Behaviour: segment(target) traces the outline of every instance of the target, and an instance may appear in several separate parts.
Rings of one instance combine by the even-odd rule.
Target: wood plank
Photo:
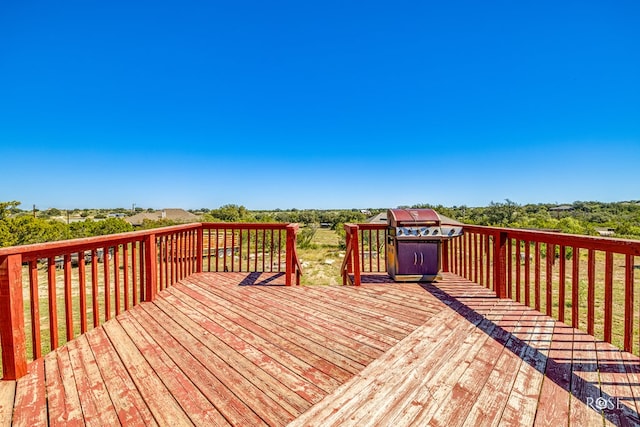
[[[158,424],[163,425],[193,425],[190,419],[155,373],[147,361],[117,321],[106,322],[102,326],[137,387]]]
[[[526,335],[521,338],[525,345],[525,350],[521,355],[522,360],[500,422],[507,423],[516,420],[522,424],[532,425],[535,419],[537,404],[548,358],[549,344],[552,337],[554,320],[538,312],[530,312],[521,319],[522,328],[517,332],[515,336]]]
[[[598,367],[594,338],[581,331],[574,329],[573,340],[573,353],[570,414],[569,420],[571,425],[592,425],[603,423],[603,416],[591,402],[595,402],[600,396],[600,385],[597,371]]]
[[[605,419],[616,425],[640,425],[640,418],[637,411],[636,402],[630,383],[631,383],[624,366],[624,360],[619,349],[608,343],[601,341],[595,341],[596,347],[601,396],[601,400],[596,403],[603,407],[602,411]]]
[[[466,414],[464,406],[460,406],[463,387],[475,388],[479,390],[484,382],[482,376],[470,375],[473,370],[472,366],[483,368],[477,363],[480,350],[487,356],[487,342],[493,342],[492,335],[497,328],[495,323],[503,317],[502,308],[504,302],[497,299],[492,295],[488,295],[483,288],[479,288],[472,292],[467,291],[467,295],[471,304],[464,304],[465,310],[458,313],[468,322],[476,326],[469,332],[465,332],[458,341],[446,339],[450,342],[456,342],[454,355],[442,357],[442,361],[431,362],[433,372],[421,374],[422,381],[415,385],[415,393],[404,401],[404,407],[390,418],[384,418],[379,422],[392,424],[439,425],[455,425],[457,416],[461,424],[464,420]],[[467,382],[466,376],[478,380],[474,387],[470,384],[462,386]],[[496,345],[500,351],[502,345]]]
[[[156,306],[165,312],[167,316],[173,320],[192,335],[194,339],[192,343],[197,344],[198,348],[207,349],[218,358],[220,362],[232,367],[238,372],[238,379],[244,387],[255,388],[264,394],[265,405],[270,409],[281,413],[285,412],[295,417],[308,408],[309,404],[305,399],[287,388],[280,382],[259,366],[253,363],[235,349],[204,329],[194,321],[177,309],[175,304],[170,304],[165,299],[156,301]],[[258,399],[263,398],[257,392]],[[254,400],[257,396],[251,396]],[[205,347],[200,347],[201,343]],[[242,393],[236,391],[236,394]]]
[[[137,347],[144,356],[160,379],[165,385],[180,405],[196,425],[219,426],[229,425],[229,423],[220,412],[202,393],[184,373],[176,363],[162,349],[162,343],[157,342],[130,316],[120,316],[118,319],[122,327],[130,338],[135,342]]]
[[[329,296],[330,300],[340,301],[343,304],[353,304],[368,311],[383,314],[396,320],[397,324],[412,330],[426,320],[427,316],[423,311],[414,310],[409,307],[403,307],[398,304],[374,297],[360,287],[346,287],[342,288],[334,287],[325,287],[321,289],[317,287],[310,287],[310,293],[315,294],[322,298]]]
[[[348,329],[366,337],[367,340],[373,340],[380,343],[379,346],[386,349],[395,344],[406,335],[396,333],[392,333],[377,322],[368,322],[364,318],[350,314],[340,309],[326,305],[318,304],[318,301],[312,299],[308,296],[306,291],[281,293],[282,289],[275,293],[281,295],[291,304],[299,310],[300,315],[307,316],[315,316],[332,323],[344,325]]]
[[[195,352],[186,351],[182,340],[190,335],[183,332],[179,335],[179,340],[164,328],[170,321],[164,317],[155,317],[161,313],[151,304],[140,304],[141,310],[131,310],[133,317],[155,340],[163,343],[163,349],[211,402],[222,405],[220,409],[232,425],[265,425],[264,421],[254,410],[253,404],[258,405],[265,398],[252,390],[245,390],[244,394],[236,395],[229,386],[237,388],[243,381],[233,369],[223,363],[213,354],[202,346],[198,346],[198,357],[205,360],[204,364],[196,357]],[[151,309],[151,315],[146,310],[147,308]],[[193,342],[193,336],[188,339]],[[247,395],[251,396],[243,399]]]
[[[16,391],[16,381],[0,381],[0,426],[7,426],[11,425]]]
[[[389,348],[391,344],[395,344],[398,341],[392,339],[390,344],[378,338],[380,336],[372,337],[368,329],[343,322],[327,313],[310,309],[306,305],[291,297],[290,294],[284,293],[269,292],[264,298],[281,311],[289,314],[297,318],[303,318],[330,334],[348,338],[355,341],[360,345],[369,347],[378,351],[378,355]],[[300,294],[300,292],[293,291],[292,294]],[[283,298],[286,302],[282,304]]]
[[[209,319],[217,324],[237,337],[260,348],[263,353],[274,360],[278,360],[292,371],[309,382],[315,385],[325,392],[332,391],[341,384],[337,380],[296,356],[294,352],[289,352],[270,341],[250,331],[232,320],[213,310],[210,304],[205,303],[206,299],[198,297],[197,294],[192,295],[189,289],[181,287],[179,293],[175,287],[168,292],[175,292],[178,297],[186,299]]]
[[[64,351],[65,347],[60,347],[57,351],[50,353],[44,358],[46,385],[46,393],[48,406],[48,417],[49,425],[74,426],[80,426],[84,425],[81,408],[76,387],[72,384],[73,378],[73,374],[69,367],[68,353]]]
[[[375,407],[379,408],[378,404],[384,405],[384,399],[375,401],[374,396],[388,396],[392,399],[395,393],[388,394],[388,386],[403,376],[397,372],[409,372],[404,376],[414,378],[411,369],[428,355],[436,351],[451,350],[455,353],[455,347],[442,345],[446,340],[441,339],[455,333],[456,325],[469,325],[469,323],[454,315],[456,310],[469,314],[467,308],[461,304],[451,301],[451,308],[446,309],[430,319],[423,325],[374,362],[348,382],[339,388],[331,395],[295,421],[291,426],[315,425],[337,425],[345,423],[362,423],[369,419],[352,415],[368,402],[373,403]],[[394,378],[379,377],[383,372]],[[481,322],[481,317],[477,316],[477,322]]]
[[[491,426],[500,425],[502,414],[515,380],[519,367],[522,362],[521,356],[526,350],[524,343],[514,335],[521,327],[519,323],[522,317],[532,309],[517,302],[512,305],[506,307],[504,316],[496,324],[500,327],[495,330],[492,339],[504,347],[497,359],[493,369],[476,399],[467,416],[467,422],[474,425]]]
[[[497,324],[504,314],[503,308],[505,304],[497,303],[495,309],[496,313],[490,319],[484,320],[478,325],[478,330],[486,334],[486,338],[478,342],[483,344],[482,349],[476,349],[474,359],[467,361],[467,368],[450,390],[449,394],[442,399],[446,404],[441,405],[428,422],[432,425],[448,426],[463,425],[471,408],[478,399],[477,398],[494,368],[499,356],[504,349],[504,338],[497,338],[504,332]],[[469,353],[473,357],[474,353]]]
[[[231,317],[239,323],[269,340],[275,340],[279,345],[288,348],[293,344],[294,348],[289,349],[299,354],[295,347],[306,349],[311,355],[306,360],[324,372],[339,380],[345,380],[361,370],[363,366],[328,349],[299,334],[291,333],[278,326],[277,320],[270,321],[251,310],[237,298],[231,298],[223,292],[218,294],[219,290],[214,292],[209,289],[199,288],[204,290],[205,297],[219,306],[219,311],[223,308],[228,310],[226,315]]]
[[[208,337],[214,337],[240,354],[253,364],[266,372],[274,379],[302,398],[305,402],[300,411],[307,409],[310,403],[314,403],[322,399],[326,394],[321,388],[295,374],[284,365],[270,357],[252,343],[242,339],[215,322],[192,306],[197,306],[197,302],[186,296],[179,299],[166,296],[167,302],[172,304],[201,327]]]
[[[279,311],[272,311],[272,302],[265,302],[261,300],[246,296],[234,289],[217,290],[212,290],[228,300],[234,305],[263,318],[274,324],[279,325],[283,335],[291,332],[301,336],[306,345],[316,349],[319,354],[324,353],[335,363],[347,370],[354,373],[359,371],[372,360],[372,355],[364,355],[349,343],[330,334],[326,335],[308,322],[303,319],[289,316]],[[394,321],[389,321],[388,327],[393,327]],[[369,351],[370,348],[363,347],[359,350]],[[352,305],[352,312],[356,312],[357,308]],[[348,359],[344,359],[333,355],[338,354]],[[319,345],[330,351],[318,349]]]
[[[118,418],[93,355],[85,336],[81,336],[69,342],[66,346],[69,356],[72,369],[85,422],[88,425],[115,425],[119,424]]]
[[[94,355],[103,380],[119,418],[121,424],[128,426],[153,426],[157,424],[149,408],[145,402],[123,363],[102,327],[90,331],[85,335]]]
[[[40,358],[31,363],[28,367],[28,374],[20,379],[16,382],[15,401],[13,409],[13,416],[12,425],[15,426],[27,427],[43,425],[47,425],[47,399],[45,383],[44,359]]]
[[[547,364],[545,370],[545,375],[541,389],[535,421],[536,425],[553,427],[568,423],[570,402],[571,368],[573,344],[573,328],[561,322],[555,322],[553,334],[549,350]]]
[[[436,349],[438,344],[438,337],[447,336],[453,332],[455,327],[454,322],[448,322],[449,313],[444,312],[440,315],[435,316],[423,326],[409,335],[390,351],[386,353],[353,378],[293,422],[288,427],[305,426],[324,426],[337,425],[348,422],[350,414],[358,409],[362,403],[379,392],[384,386],[386,378],[378,378],[381,372],[393,372],[405,370],[411,371],[412,367],[421,360],[422,356]],[[431,329],[431,334],[425,334],[423,329]]]
[[[424,361],[426,365],[421,365],[422,369],[418,371],[418,381],[410,385],[412,393],[400,402],[395,410],[386,414],[380,419],[376,420],[377,423],[391,425],[455,425],[450,423],[453,413],[449,409],[457,411],[455,404],[458,391],[460,382],[464,380],[464,373],[468,371],[471,364],[477,357],[479,351],[484,348],[492,330],[495,328],[495,324],[484,319],[480,321],[476,318],[467,324],[463,323],[457,338],[449,337],[447,341],[460,343],[455,346],[445,346],[447,352],[434,358],[433,356]],[[442,420],[432,418],[439,413]],[[450,421],[443,421],[451,417]]]
[[[350,290],[359,288],[353,287],[348,287],[346,291],[340,292],[339,298],[326,300],[324,295],[336,295],[336,293],[327,288],[322,291],[310,286],[308,293],[315,294],[324,301],[349,312],[391,324],[395,330],[405,334],[413,331],[420,323],[411,322],[394,317],[393,314],[386,310],[383,304],[372,302],[362,299],[355,298]]]
[[[292,306],[287,300],[282,298],[272,297],[273,292],[256,290],[254,298],[246,300],[265,308],[281,319],[280,325],[302,331],[303,333],[310,332],[306,335],[316,342],[331,346],[334,350],[339,351],[339,348],[347,348],[356,352],[357,361],[367,364],[382,353],[381,349],[369,345],[364,341],[369,341],[368,337],[364,336],[360,339],[356,338],[350,330],[341,325],[324,321],[313,317],[302,317]]]

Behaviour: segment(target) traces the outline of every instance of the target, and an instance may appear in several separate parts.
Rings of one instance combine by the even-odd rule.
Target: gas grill
[[[386,258],[388,274],[396,281],[432,281],[441,279],[441,246],[443,241],[458,236],[462,234],[462,226],[455,224],[443,224],[439,215],[433,209],[390,209],[387,214],[388,228],[387,254]]]

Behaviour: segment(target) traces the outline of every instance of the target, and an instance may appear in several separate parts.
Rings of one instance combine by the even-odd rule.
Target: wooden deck
[[[639,425],[640,383],[640,360],[511,300],[497,300],[485,288],[449,274],[437,284],[393,283],[366,284],[360,287],[304,287],[260,286],[283,284],[282,276],[232,273],[203,273],[193,275],[159,294],[157,301],[140,305],[31,364],[29,374],[16,382],[0,382],[0,419],[5,425],[172,425],[285,425],[300,426],[355,425],[483,425]]]

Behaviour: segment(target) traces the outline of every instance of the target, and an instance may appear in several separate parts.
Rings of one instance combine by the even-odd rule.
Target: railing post
[[[442,258],[442,271],[445,272],[449,272],[449,240],[446,239],[442,241],[441,260]]]
[[[494,286],[497,297],[501,299],[507,298],[507,274],[506,276],[507,265],[506,261],[507,255],[506,251],[507,245],[507,232],[503,231],[499,231],[494,237],[494,253],[493,259],[494,263],[493,267],[494,275]]]
[[[360,286],[361,282],[361,275],[360,258],[359,235],[359,227],[355,224],[352,228],[352,236],[351,241],[352,247],[353,265],[352,263],[354,278],[353,286]]]
[[[294,266],[295,261],[296,239],[297,224],[287,224],[286,229],[286,271],[285,282],[286,286],[291,286],[293,282]]]
[[[145,276],[145,290],[144,301],[149,302],[154,300],[157,292],[157,253],[156,238],[155,234],[152,234],[145,236],[144,241]]]
[[[201,223],[197,231],[196,255],[197,256],[196,265],[196,272],[199,273],[203,272],[204,245],[203,238],[204,235],[203,230],[203,226]]]
[[[0,257],[0,340],[2,352],[3,379],[14,380],[26,375],[27,371],[25,335],[24,306],[22,287],[22,255],[7,255]]]

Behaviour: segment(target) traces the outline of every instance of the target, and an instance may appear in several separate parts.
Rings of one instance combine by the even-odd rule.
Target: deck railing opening
[[[286,284],[299,284],[301,271],[295,248],[297,224],[266,224],[198,223],[121,234],[0,249],[0,343],[2,351],[2,373],[4,379],[14,379],[26,375],[27,362],[40,358],[74,338],[103,323],[143,301],[153,301],[157,292],[196,272],[211,271],[283,272]]]

